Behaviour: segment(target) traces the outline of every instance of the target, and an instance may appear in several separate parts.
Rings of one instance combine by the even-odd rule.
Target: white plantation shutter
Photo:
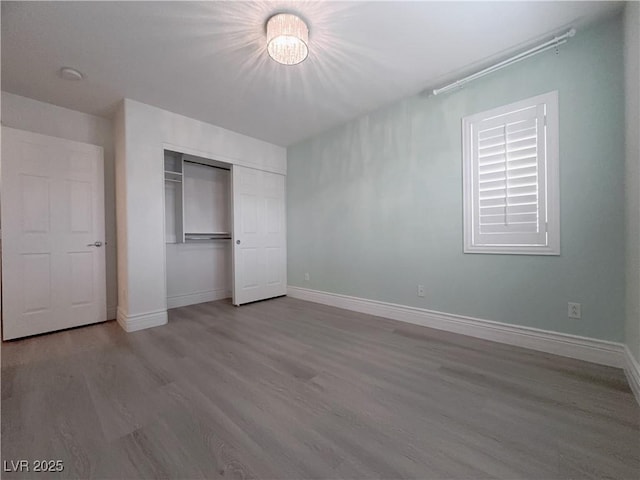
[[[468,117],[463,119],[465,206],[465,251],[495,253],[529,253],[558,254],[557,149],[557,93],[548,94]]]

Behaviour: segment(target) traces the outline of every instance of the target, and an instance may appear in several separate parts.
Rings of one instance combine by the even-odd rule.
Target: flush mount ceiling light
[[[294,65],[299,63],[306,59],[308,55],[308,28],[304,21],[299,17],[295,15],[286,13],[282,13],[271,16],[266,24],[267,36],[267,50],[270,57],[277,62],[286,65]]]
[[[62,67],[59,72],[61,78],[68,80],[77,81],[82,80],[84,77],[82,73],[75,69],[70,67]]]

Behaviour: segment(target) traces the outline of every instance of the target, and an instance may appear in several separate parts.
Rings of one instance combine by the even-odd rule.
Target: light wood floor
[[[236,308],[224,301],[171,310],[169,325],[127,335],[113,322],[6,343],[2,347],[2,460],[63,459],[65,471],[51,478],[319,478],[521,479],[592,478],[640,478],[640,411],[620,370],[446,333],[287,298],[282,298]],[[45,478],[47,474],[4,474],[3,478]]]

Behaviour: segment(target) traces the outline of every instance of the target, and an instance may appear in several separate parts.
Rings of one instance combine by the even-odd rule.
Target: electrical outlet
[[[424,285],[418,285],[417,288],[417,296],[420,297],[425,297],[425,289]]]
[[[571,318],[576,319],[580,319],[581,317],[581,304],[579,303],[575,303],[569,302],[568,305],[568,317]]]
[[[305,272],[304,275],[304,280],[306,281],[310,281],[310,274],[307,272]]]

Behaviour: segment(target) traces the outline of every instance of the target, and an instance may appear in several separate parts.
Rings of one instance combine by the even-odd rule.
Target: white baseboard
[[[162,310],[134,315],[126,315],[118,307],[117,314],[117,323],[127,332],[133,332],[144,329],[163,325],[168,322],[167,310]]]
[[[112,320],[117,318],[117,306],[107,306],[107,320]]]
[[[291,297],[391,319],[507,344],[604,365],[623,368],[627,362],[624,353],[624,345],[618,343],[498,322],[389,303],[290,286],[287,294]]]
[[[224,289],[216,290],[183,295],[173,296],[167,298],[167,304],[168,308],[176,308],[196,304],[220,300],[231,297],[231,291]]]
[[[640,363],[636,360],[627,346],[625,346],[625,354],[626,360],[625,371],[630,387],[634,394],[637,401],[640,405]]]

